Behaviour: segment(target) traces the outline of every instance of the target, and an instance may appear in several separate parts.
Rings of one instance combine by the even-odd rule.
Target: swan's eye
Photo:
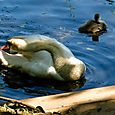
[[[10,42],[8,41],[7,40],[6,45],[8,51],[7,52],[11,54],[17,54],[17,51],[13,50],[15,46]]]
[[[17,49],[16,45],[10,41],[7,41],[6,44],[9,48],[10,51],[15,50]]]
[[[15,46],[12,42],[8,41],[7,40],[6,44],[9,48],[9,50],[16,48],[15,47]]]

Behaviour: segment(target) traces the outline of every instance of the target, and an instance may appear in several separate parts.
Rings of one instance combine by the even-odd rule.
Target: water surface
[[[98,87],[113,85],[115,84],[115,66],[114,68],[115,62],[115,24],[115,0],[58,0],[25,0],[21,1],[17,0],[0,0],[0,47],[4,44],[9,37],[17,35],[43,34],[55,38],[65,45],[70,48],[76,57],[80,59],[86,64],[87,68],[86,75],[85,73],[86,82],[80,86],[83,86],[80,88],[77,87],[71,88],[71,91],[74,91],[86,89]],[[41,84],[38,86],[34,85],[30,87],[29,86],[19,87],[13,87],[17,85],[20,75],[19,76],[16,82],[9,81],[3,78],[8,76],[1,71],[0,82],[0,95],[3,96],[19,99],[31,97],[47,95],[59,93],[66,92],[65,90],[58,88],[53,87],[55,86],[42,85],[40,81],[37,83]],[[78,30],[79,26],[86,21],[92,18],[96,12],[101,14],[103,20],[107,23],[108,27],[107,29],[107,33],[105,33],[99,37],[99,42],[95,42],[88,36],[84,34],[79,33]],[[11,76],[15,78],[16,74],[12,75],[10,73],[10,78]],[[66,84],[60,84],[63,86]],[[4,71],[7,73],[7,70]]]

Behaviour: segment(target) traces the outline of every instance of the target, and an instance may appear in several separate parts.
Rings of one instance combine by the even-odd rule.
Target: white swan
[[[83,75],[86,69],[86,67],[84,63],[80,60],[74,57],[74,56],[70,50],[65,46],[63,44],[52,38],[47,37],[42,35],[31,35],[27,36],[18,36],[10,38],[7,43],[10,47],[10,49],[14,50],[18,52],[17,54],[10,54],[2,50],[0,50],[0,59],[3,65],[10,67],[15,67],[19,69],[24,72],[28,73],[29,75],[34,76],[41,78],[54,79],[63,81],[67,81],[76,80],[80,79]]]

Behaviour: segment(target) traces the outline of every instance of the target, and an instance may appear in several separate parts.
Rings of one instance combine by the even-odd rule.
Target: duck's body
[[[41,78],[54,79],[63,81],[76,80],[80,79],[84,73],[86,68],[83,62],[76,58],[74,56],[70,50],[65,46],[57,41],[57,40],[41,35],[36,35],[34,36],[20,36],[14,37],[8,40],[8,42],[10,45],[11,49],[15,50],[19,53],[17,54],[9,54],[1,50],[0,53],[0,57],[3,65],[9,66],[11,67],[15,67],[19,69],[24,72],[28,73],[29,75]]]
[[[95,14],[94,19],[95,20],[90,20],[84,24],[80,26],[82,27],[79,28],[79,32],[84,33],[88,33],[94,35],[98,34],[98,35],[106,31],[106,23],[105,22],[100,20],[100,15],[99,14]]]

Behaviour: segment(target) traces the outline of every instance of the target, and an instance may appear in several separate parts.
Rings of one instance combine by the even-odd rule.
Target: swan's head
[[[7,44],[8,48],[9,46],[11,50],[22,51],[27,51],[31,52],[35,50],[36,48],[37,46],[38,48],[38,43],[40,45],[41,44],[45,44],[47,39],[47,41],[52,39],[46,36],[40,35],[31,35],[29,36],[16,36],[9,39],[8,38]],[[52,41],[55,41],[53,38]]]
[[[26,41],[23,39],[14,37],[14,38],[9,39],[6,44],[9,48],[9,49],[19,51],[17,50],[21,50],[25,49],[25,48],[27,45]]]

